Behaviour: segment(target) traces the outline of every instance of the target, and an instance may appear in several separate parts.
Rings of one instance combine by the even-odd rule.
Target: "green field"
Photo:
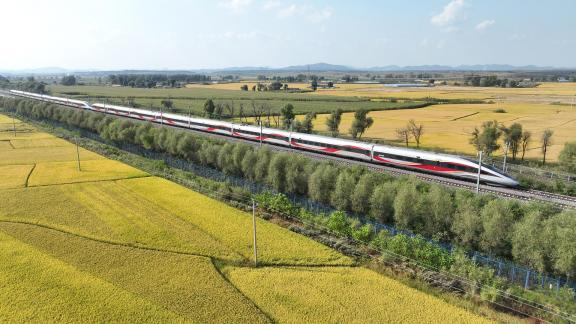
[[[191,113],[195,115],[202,115],[204,102],[208,99],[213,99],[215,103],[233,103],[235,108],[235,115],[239,114],[240,106],[243,106],[244,115],[249,116],[255,115],[251,104],[259,105],[265,104],[270,106],[272,112],[278,113],[285,104],[292,103],[297,114],[304,114],[308,112],[326,113],[339,108],[349,112],[360,109],[373,110],[384,110],[402,108],[414,106],[414,101],[395,103],[384,101],[373,101],[356,97],[332,96],[314,96],[298,93],[270,92],[247,92],[215,89],[193,88],[165,89],[144,89],[125,87],[95,86],[60,86],[55,85],[48,87],[53,95],[61,95],[81,99],[89,99],[93,102],[105,102],[123,105],[127,105],[126,98],[134,97],[134,103],[138,106],[156,110],[160,109],[162,100],[170,97],[175,107],[174,112],[185,114]]]
[[[173,183],[87,151],[80,152],[85,158],[82,171],[76,170],[75,147],[71,143],[53,140],[38,142],[38,138],[55,139],[49,135],[38,132],[28,125],[19,123],[19,127],[30,129],[30,143],[0,148],[0,155],[11,158],[0,165],[0,296],[0,322],[224,322],[228,323],[289,322],[369,322],[398,321],[414,323],[441,321],[456,322],[480,322],[482,318],[364,268],[355,266],[353,260],[317,242],[261,219],[257,219],[260,268],[252,267],[252,220],[251,215]],[[4,138],[10,142],[22,139],[4,134]]]

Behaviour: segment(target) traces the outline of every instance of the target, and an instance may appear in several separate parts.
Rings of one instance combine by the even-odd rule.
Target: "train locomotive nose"
[[[519,182],[511,178],[507,177],[506,176],[503,180],[506,186],[511,187],[519,187]]]

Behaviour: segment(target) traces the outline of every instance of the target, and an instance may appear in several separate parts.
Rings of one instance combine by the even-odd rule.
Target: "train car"
[[[436,174],[449,177],[476,181],[478,177],[478,163],[458,156],[396,147],[377,145],[373,151],[373,162],[424,172]],[[481,182],[510,187],[517,187],[519,183],[503,172],[482,163],[480,170],[480,178]]]
[[[267,143],[285,146],[290,146],[290,132],[280,130],[248,125],[232,125],[233,131],[233,136],[238,137],[256,141],[261,141]]]
[[[17,90],[10,90],[10,93],[16,96],[28,98],[56,104],[58,104],[84,109],[91,109],[90,105],[87,102],[78,100],[58,97],[51,96],[40,94],[25,92]]]
[[[247,125],[239,125],[227,122],[146,110],[99,103],[90,105],[83,101],[11,90],[13,95],[34,99],[125,117],[207,132],[290,147],[294,149],[311,151],[341,157],[429,173],[459,179],[476,181],[478,177],[478,163],[458,156],[418,150],[380,145],[316,135],[305,134],[263,127]],[[487,184],[510,187],[517,187],[519,183],[503,172],[487,165],[483,164],[480,169],[480,181]]]

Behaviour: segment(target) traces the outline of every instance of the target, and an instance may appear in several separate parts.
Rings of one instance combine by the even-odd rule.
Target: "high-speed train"
[[[125,107],[101,103],[90,104],[83,101],[12,90],[13,95],[109,114],[178,127],[197,130],[283,146],[295,149],[312,151],[352,159],[424,172],[454,178],[474,181],[478,180],[478,163],[459,156],[368,143],[316,135],[306,134],[256,126],[235,124],[228,122],[206,119]],[[497,186],[518,187],[518,182],[501,171],[483,163],[480,172],[480,182]]]

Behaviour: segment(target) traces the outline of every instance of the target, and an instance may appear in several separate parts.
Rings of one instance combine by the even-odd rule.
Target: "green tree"
[[[331,205],[340,210],[349,210],[351,206],[351,197],[354,191],[356,184],[356,179],[352,173],[348,172],[341,172],[338,176],[336,182],[334,190],[331,196]]]
[[[255,172],[257,161],[258,163],[258,157],[256,152],[252,150],[248,150],[245,154],[242,160],[242,165],[241,167],[243,175],[248,179],[252,180],[256,180]]]
[[[316,201],[323,203],[329,203],[331,194],[334,189],[335,182],[337,177],[340,172],[339,169],[327,163],[323,163],[318,165],[314,171],[310,176],[308,180],[308,193],[309,197]]]
[[[484,200],[486,196],[482,196],[478,197],[471,192],[462,190],[458,190],[455,195],[455,203],[456,207],[453,220],[451,226],[451,230],[455,237],[456,242],[470,249],[479,249],[480,237],[483,231],[481,218],[479,217],[482,207],[486,202]]]
[[[524,161],[525,154],[527,150],[529,143],[530,145],[532,135],[530,131],[525,130],[522,132],[521,141],[521,145],[522,153],[521,160]]]
[[[161,100],[161,105],[168,111],[172,110],[174,107],[173,101],[169,98]]]
[[[313,128],[314,126],[313,122],[316,118],[316,113],[314,112],[310,112],[305,115],[305,119],[301,122],[296,120],[294,124],[294,131],[302,133],[306,133],[309,134],[313,132]]]
[[[511,256],[511,239],[513,226],[517,219],[518,211],[518,207],[517,202],[500,199],[496,199],[489,202],[482,210],[481,215],[483,232],[480,239],[480,246],[483,250],[492,255],[506,257]]]
[[[555,215],[545,222],[545,227],[546,237],[554,248],[550,251],[554,269],[572,279],[576,278],[576,212],[572,211],[565,211]]]
[[[276,190],[280,192],[286,192],[286,167],[290,158],[291,158],[289,154],[281,153],[273,155],[270,161],[268,171],[268,177],[267,182]]]
[[[427,213],[427,217],[424,218],[425,222],[424,235],[434,238],[445,240],[449,238],[449,230],[453,220],[454,210],[454,202],[450,191],[437,185],[431,185],[426,197]]]
[[[265,182],[268,175],[268,168],[271,156],[271,151],[267,148],[262,148],[257,151],[257,162],[255,166],[254,174],[255,176],[255,180],[259,182]]]
[[[546,156],[548,151],[548,147],[552,145],[552,141],[553,131],[549,129],[546,129],[543,133],[541,137],[541,149],[543,156],[543,164],[547,163],[546,162]]]
[[[394,202],[394,218],[396,226],[401,229],[416,230],[421,229],[424,225],[424,223],[420,200],[421,194],[415,184],[411,182],[406,182],[398,187],[396,196]]]
[[[568,142],[564,144],[564,147],[560,153],[559,157],[559,161],[564,170],[571,172],[576,172],[576,141],[572,142]]]
[[[488,155],[490,155],[501,147],[498,143],[498,140],[502,134],[502,132],[497,121],[487,121],[483,123],[481,131],[477,128],[474,129],[471,135],[470,143],[474,145],[474,146],[478,151],[482,151]]]
[[[206,117],[208,118],[212,118],[213,115],[215,110],[215,105],[212,99],[207,99],[204,104],[204,112]]]
[[[318,83],[316,79],[313,79],[311,82],[311,89],[314,91],[316,91],[318,86]]]
[[[60,83],[65,86],[72,86],[76,85],[77,81],[75,76],[73,75],[68,75],[70,76],[65,76],[61,79]]]
[[[294,121],[295,117],[294,111],[294,107],[292,104],[288,103],[281,109],[282,120],[282,124],[284,129],[289,129],[290,125],[290,123]]]
[[[291,104],[285,104],[280,111],[280,114],[282,114],[282,126],[286,129],[290,128],[290,125],[296,116],[294,113],[294,106]]]
[[[333,111],[332,111],[328,118],[327,118],[325,123],[328,128],[328,129],[333,137],[337,137],[339,134],[339,127],[341,122],[341,118],[343,113],[343,109],[338,109]]]
[[[518,123],[513,123],[509,128],[503,127],[501,129],[504,136],[504,143],[508,143],[510,151],[512,154],[512,160],[516,160],[516,156],[518,155],[518,151],[520,151],[522,140],[522,125]]]
[[[370,198],[370,216],[375,219],[381,222],[389,224],[393,222],[394,212],[394,204],[396,193],[396,184],[393,182],[388,182],[383,184],[376,186]]]
[[[378,181],[377,175],[373,173],[365,173],[360,177],[351,197],[351,210],[359,214],[367,214],[370,209],[370,198]]]
[[[287,163],[286,170],[286,191],[292,193],[296,193],[302,195],[306,195],[308,192],[308,179],[313,168],[311,161],[307,158],[301,155],[297,155],[291,159],[290,163]]]
[[[512,253],[514,260],[539,271],[542,272],[546,271],[547,257],[548,251],[545,239],[543,233],[544,224],[543,221],[543,216],[540,211],[535,210],[526,214],[521,221],[515,224],[512,236]]]
[[[354,120],[350,129],[349,132],[353,138],[359,138],[363,135],[365,131],[373,125],[373,120],[371,117],[367,117],[368,111],[363,109],[358,109],[354,114]]]
[[[347,216],[345,212],[341,211],[336,211],[330,215],[326,225],[329,229],[342,235],[350,235],[351,233],[350,223]]]

